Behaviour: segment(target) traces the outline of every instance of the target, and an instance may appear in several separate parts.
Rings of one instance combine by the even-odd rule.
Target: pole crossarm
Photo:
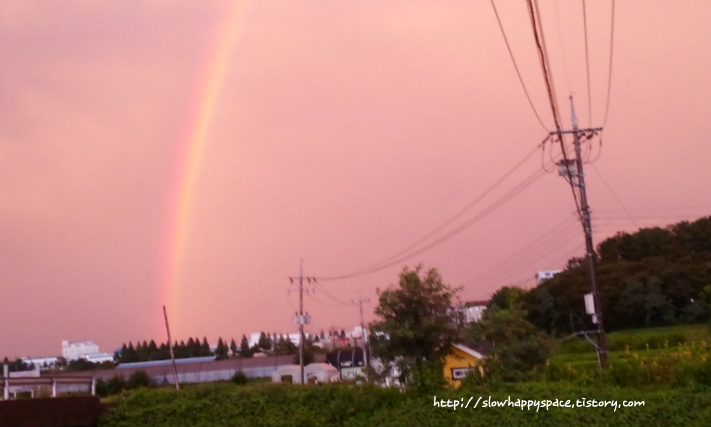
[[[561,134],[584,134],[590,132],[599,132],[603,130],[602,126],[595,128],[576,129],[566,130],[561,130],[560,132],[556,131],[549,132],[549,136],[553,136]]]

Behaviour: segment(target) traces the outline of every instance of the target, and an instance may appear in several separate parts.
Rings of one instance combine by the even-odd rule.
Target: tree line
[[[711,217],[704,217],[692,222],[685,221],[665,227],[644,228],[633,234],[619,233],[597,245],[598,266],[597,271],[605,328],[610,331],[633,328],[704,322],[708,317],[711,297]],[[536,325],[552,334],[564,335],[584,327],[590,327],[590,316],[586,314],[583,296],[590,291],[587,263],[582,259],[572,258],[562,272],[525,293],[522,301],[530,319]]]

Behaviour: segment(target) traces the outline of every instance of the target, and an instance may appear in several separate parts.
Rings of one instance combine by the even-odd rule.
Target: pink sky
[[[165,340],[161,306],[167,303],[173,337],[236,338],[257,331],[295,332],[291,317],[299,301],[287,277],[298,275],[301,258],[306,276],[336,276],[365,268],[407,248],[475,200],[532,150],[547,135],[528,104],[488,1],[256,1],[241,3],[234,19],[225,1],[48,1],[6,0],[0,8],[0,286],[0,357],[57,355],[61,340],[94,340],[107,352],[130,340]],[[711,213],[711,143],[711,3],[704,0],[677,1],[617,1],[611,98],[601,157],[586,170],[597,243],[618,231],[695,219]],[[574,218],[574,202],[565,180],[552,173],[541,177],[502,207],[436,247],[377,273],[320,284],[341,302],[367,297],[366,322],[377,303],[376,289],[395,283],[403,265],[437,267],[448,284],[463,285],[462,299],[485,299],[502,286],[514,283],[530,286],[535,271],[562,268],[569,257],[583,255],[583,235]],[[610,24],[610,1],[588,1],[592,123],[589,119],[581,2],[539,1],[564,126],[571,126],[567,97],[573,92],[581,126],[602,126],[607,95]],[[215,100],[189,210],[184,258],[179,268],[179,283],[169,281],[166,262],[174,248],[175,197],[185,165],[181,161],[200,102],[225,22],[234,26],[225,76]],[[547,128],[554,128],[525,3],[497,0],[499,12],[527,88]],[[349,330],[359,322],[358,307],[337,303],[318,288],[304,302],[313,319],[311,333],[334,326]],[[542,166],[537,152],[503,183],[444,232],[472,218]]]

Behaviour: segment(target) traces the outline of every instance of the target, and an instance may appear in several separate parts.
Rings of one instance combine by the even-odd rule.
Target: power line
[[[541,171],[537,170],[504,195],[462,224],[429,244],[394,260],[383,264],[376,264],[369,268],[340,276],[324,277],[318,279],[323,281],[350,278],[364,275],[376,272],[395,265],[435,247],[466,229],[478,221],[484,218],[502,206],[513,198],[540,178],[546,174]]]
[[[541,261],[546,257],[563,249],[570,246],[571,238],[578,232],[574,229],[569,228],[563,233],[558,235],[553,239],[541,244],[540,246],[536,247],[536,252],[525,254],[524,258],[517,261],[512,261],[506,265],[501,266],[498,270],[490,272],[485,276],[476,279],[476,282],[483,283],[497,280],[501,281],[501,277],[510,277],[525,269],[534,270],[539,270],[543,269],[535,265],[541,265]],[[556,263],[546,262],[547,267]],[[577,246],[580,244],[572,242]]]
[[[587,86],[588,110],[589,120],[588,124],[591,128],[592,124],[592,106],[591,93],[590,70],[588,39],[587,21],[586,14],[586,4],[585,0],[582,0],[583,12],[584,35],[585,47]]]
[[[348,303],[341,300],[332,294],[323,286],[316,280],[314,280],[314,283],[317,288],[321,290],[321,291],[325,296],[338,304],[342,306],[349,305]]]
[[[557,246],[560,242],[565,242],[577,229],[577,220],[573,222],[566,220],[562,224],[558,224],[552,229],[537,237],[513,254],[497,264],[492,268],[478,275],[461,283],[465,285],[478,281],[487,281],[506,267],[508,268],[508,273],[519,271],[509,269],[514,265],[518,267],[528,265],[542,258],[542,256],[548,252],[548,248]],[[531,252],[534,247],[536,252]]]
[[[401,251],[367,267],[346,274],[318,278],[323,281],[344,279],[361,276],[385,269],[399,263],[434,247],[462,231],[477,220],[482,218],[498,208],[542,176],[539,170],[526,178],[510,191],[477,214],[465,222],[463,226],[458,227],[431,243],[417,250],[415,248],[451,224],[483,199],[524,164],[536,151],[543,141],[491,186],[456,214],[436,229]]]
[[[611,88],[613,64],[613,52],[614,30],[615,4],[615,0],[611,0],[611,19],[610,42],[610,53],[608,75],[608,83],[606,105],[602,128],[606,125],[609,109]]]
[[[500,29],[506,45],[508,51],[516,72],[529,104],[541,126],[547,131],[550,131],[544,124],[533,103],[522,77],[513,53],[504,30],[501,20],[494,2],[494,0],[490,0],[493,9]]]
[[[537,151],[538,147],[544,144],[549,137],[546,137],[546,139],[525,156],[498,180],[484,192],[458,212],[432,231],[419,239],[404,249],[381,262],[387,262],[398,257],[407,252],[413,249],[451,224],[459,218],[465,213],[481,201],[508,178],[517,170]]]
[[[543,73],[550,104],[564,160],[566,165],[570,164],[565,147],[560,121],[560,115],[555,94],[549,62],[545,46],[545,40],[543,34],[541,21],[537,0],[535,3],[535,13],[533,0],[527,0],[527,3],[536,45]],[[569,167],[566,168],[568,179],[578,214],[582,222],[582,215],[573,183],[572,173]],[[540,38],[538,29],[539,25],[541,29]]]
[[[604,178],[597,169],[593,163],[591,166],[605,186],[610,192],[614,198],[622,208],[627,215],[630,220],[637,226],[638,225],[635,220],[632,216],[619,198]]]

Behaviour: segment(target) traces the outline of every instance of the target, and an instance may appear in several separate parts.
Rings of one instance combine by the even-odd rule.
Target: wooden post
[[[171,336],[168,321],[167,313],[165,305],[163,305],[164,316],[165,320],[166,328],[167,332],[168,342],[173,369],[175,385],[176,390],[179,390],[179,384],[177,371],[172,344]]]

